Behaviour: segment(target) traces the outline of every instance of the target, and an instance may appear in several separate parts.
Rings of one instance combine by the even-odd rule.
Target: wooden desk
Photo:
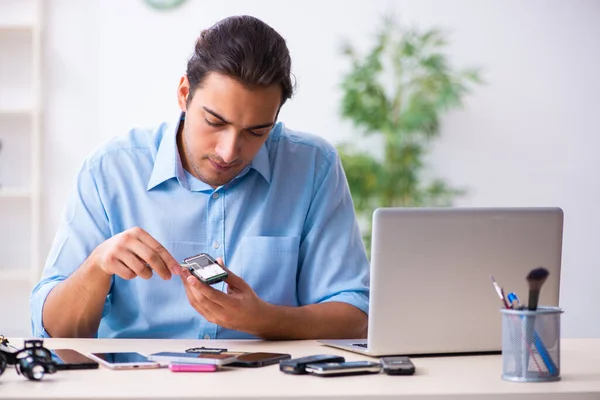
[[[277,365],[254,369],[230,368],[214,373],[172,373],[168,369],[112,371],[101,366],[98,370],[59,371],[55,374],[45,376],[42,382],[31,382],[20,376],[10,366],[0,378],[0,398],[29,399],[124,399],[128,398],[147,399],[179,399],[202,398],[233,399],[299,399],[303,398],[320,399],[343,398],[366,399],[399,399],[416,398],[420,400],[435,399],[600,399],[600,339],[569,339],[563,341],[561,370],[562,380],[554,383],[514,383],[501,380],[501,356],[422,358],[413,359],[418,372],[413,376],[388,376],[384,374],[329,378],[287,375],[280,372]],[[54,339],[44,341],[47,348],[73,348],[83,353],[109,351],[136,351],[145,354],[161,351],[183,351],[187,348],[197,346],[222,347],[238,351],[266,351],[291,353],[294,358],[313,354],[326,353],[343,355],[348,360],[361,360],[370,358],[318,345],[315,341],[265,342],[259,341],[147,340],[109,340]],[[13,339],[11,343],[21,346],[21,340]]]

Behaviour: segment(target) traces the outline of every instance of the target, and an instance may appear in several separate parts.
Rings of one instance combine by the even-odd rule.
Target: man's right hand
[[[124,279],[129,280],[138,276],[144,279],[150,279],[155,271],[163,279],[167,280],[171,278],[172,274],[179,275],[181,268],[179,264],[161,244],[144,230],[138,227],[134,227],[114,236],[100,244],[90,255],[90,261],[108,275],[116,275]]]

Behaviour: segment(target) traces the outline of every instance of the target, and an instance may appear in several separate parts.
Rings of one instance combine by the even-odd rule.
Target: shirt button
[[[210,335],[206,334],[204,337],[204,339],[208,340],[211,339]]]
[[[220,245],[219,244],[217,241],[214,241],[212,245],[212,246],[214,249],[218,249]]]
[[[212,194],[213,199],[217,199],[219,196],[219,194],[215,192],[215,193]]]

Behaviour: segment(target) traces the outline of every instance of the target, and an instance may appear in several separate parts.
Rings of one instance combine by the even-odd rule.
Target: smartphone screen
[[[53,361],[56,362],[58,371],[59,370],[78,369],[94,369],[98,368],[99,364],[95,361],[80,353],[72,349],[55,349],[51,351]]]
[[[90,354],[106,366],[110,368],[120,369],[129,368],[158,368],[160,365],[141,354],[136,352],[112,352],[108,353],[92,353]]]
[[[227,278],[228,274],[214,259],[207,254],[203,253],[192,257],[185,258],[183,266],[189,269],[192,274],[205,283],[212,284],[217,283]]]
[[[216,263],[209,264],[205,266],[201,266],[199,263],[196,262],[188,264],[194,270],[194,274],[204,281],[209,281],[216,277],[222,275],[227,273],[221,266]]]

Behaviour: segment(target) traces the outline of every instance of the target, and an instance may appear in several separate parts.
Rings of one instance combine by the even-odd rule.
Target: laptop
[[[560,273],[562,249],[563,213],[560,208],[380,208],[373,213],[370,302],[369,307],[368,340],[319,340],[323,344],[372,356],[395,355],[430,355],[497,354],[501,349],[501,301],[493,287],[491,275],[507,294],[514,291],[523,305],[528,301],[527,273],[540,266],[548,269],[550,273],[541,290],[539,306],[557,306],[559,299]]]

